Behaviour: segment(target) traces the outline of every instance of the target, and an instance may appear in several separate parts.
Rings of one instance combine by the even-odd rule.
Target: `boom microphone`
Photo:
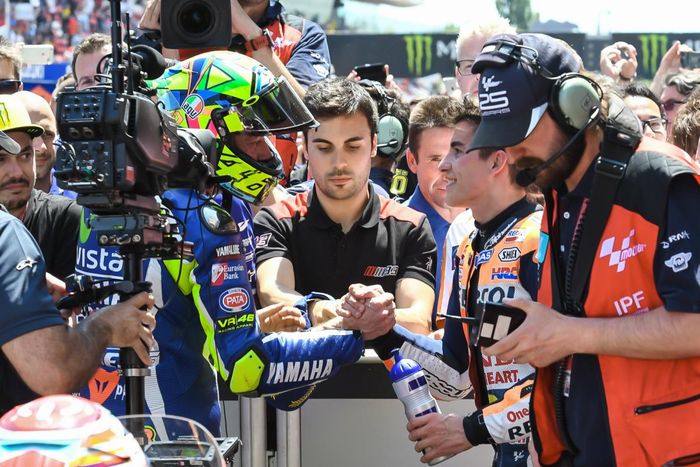
[[[597,107],[593,107],[588,121],[585,126],[578,130],[574,135],[563,147],[543,162],[535,166],[521,170],[516,175],[516,183],[521,187],[525,188],[534,183],[538,174],[550,166],[564,154],[583,134],[598,118],[600,109]]]

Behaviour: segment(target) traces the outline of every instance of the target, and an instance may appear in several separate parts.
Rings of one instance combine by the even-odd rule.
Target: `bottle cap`
[[[392,353],[395,363],[390,372],[390,377],[393,383],[422,370],[421,366],[415,361],[411,359],[401,357],[398,349],[394,349]]]

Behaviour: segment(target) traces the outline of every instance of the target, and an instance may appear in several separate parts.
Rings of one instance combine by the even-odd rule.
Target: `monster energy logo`
[[[641,63],[643,73],[651,77],[653,77],[659,65],[661,57],[663,56],[668,49],[668,36],[664,34],[645,34],[638,36],[641,46],[642,63]]]
[[[406,46],[407,64],[409,72],[416,76],[421,76],[428,72],[432,67],[432,50],[433,40],[432,36],[426,35],[409,35],[403,37]]]

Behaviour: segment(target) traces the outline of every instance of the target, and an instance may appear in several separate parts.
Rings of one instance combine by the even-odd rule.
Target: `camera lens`
[[[214,21],[213,13],[209,5],[203,2],[192,2],[182,7],[178,16],[178,24],[180,28],[190,34],[197,36],[207,33],[212,28]]]

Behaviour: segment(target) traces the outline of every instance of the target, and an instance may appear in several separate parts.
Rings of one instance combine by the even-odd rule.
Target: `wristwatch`
[[[247,53],[251,53],[264,47],[274,48],[274,44],[271,32],[267,29],[263,29],[261,35],[253,39],[247,41],[243,44]]]

